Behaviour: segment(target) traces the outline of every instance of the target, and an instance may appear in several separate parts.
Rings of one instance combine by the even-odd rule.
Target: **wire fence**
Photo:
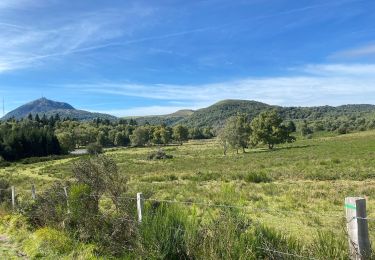
[[[176,204],[187,206],[194,206],[214,208],[225,209],[237,209],[243,211],[254,213],[258,212],[263,213],[277,214],[286,217],[297,218],[310,217],[314,218],[319,217],[329,218],[333,220],[346,220],[346,224],[354,220],[366,220],[367,222],[371,222],[375,221],[375,218],[365,217],[357,217],[355,216],[348,220],[343,211],[336,211],[334,210],[329,213],[324,213],[313,211],[298,211],[274,209],[244,205],[233,205],[226,203],[215,203],[199,201],[183,201],[166,199],[142,198],[142,202]],[[15,208],[15,204],[18,196],[21,195],[29,198],[33,200],[37,199],[39,195],[34,186],[30,189],[17,189],[13,187],[0,189],[0,195],[7,192],[12,194],[10,200],[12,200],[13,206]],[[97,199],[123,200],[127,200],[132,203],[139,201],[139,198],[135,197],[120,195],[122,196],[115,196],[107,194],[92,194],[79,198],[74,198],[77,200],[83,200],[89,197]],[[304,259],[319,259],[313,257],[296,254],[292,252],[285,252],[274,249],[276,248],[259,247],[255,247],[258,249],[281,256],[286,256]],[[122,221],[126,221],[135,225],[139,225],[141,221],[133,219],[128,216],[117,217]],[[110,217],[117,213],[115,211],[108,211],[102,214],[92,215],[92,217]],[[69,209],[69,198],[66,190],[55,193],[66,198],[67,202],[67,206]],[[40,217],[40,214],[29,214],[30,217]],[[262,224],[262,222],[255,220],[252,221]],[[68,208],[67,215],[71,214]],[[171,227],[172,230],[177,228]]]
[[[143,201],[155,202],[162,203],[175,204],[195,206],[201,206],[214,208],[218,208],[235,209],[252,212],[269,213],[277,214],[285,216],[294,217],[306,216],[313,217],[338,218],[346,219],[346,216],[343,215],[344,211],[330,210],[331,213],[325,213],[314,211],[306,211],[305,209],[301,211],[297,211],[266,208],[262,207],[233,205],[227,203],[223,204],[213,203],[209,202],[195,201],[182,201],[176,200],[164,199],[142,198]],[[138,199],[136,197],[124,196],[112,196],[107,194],[103,194],[97,195],[91,194],[90,197],[94,197],[107,199],[111,199],[136,201]],[[15,195],[32,196],[32,189],[29,190],[25,189],[15,189],[16,193]],[[375,218],[364,217],[354,217],[354,219],[360,219],[370,221],[375,221]],[[11,187],[6,189],[0,189],[0,195],[2,191],[6,191],[10,192],[12,191]],[[57,194],[67,196],[63,190],[62,192],[57,192]],[[35,190],[35,196],[38,196],[38,194]],[[23,192],[23,194],[19,194],[19,192]]]

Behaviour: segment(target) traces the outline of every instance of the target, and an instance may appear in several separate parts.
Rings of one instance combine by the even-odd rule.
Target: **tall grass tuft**
[[[321,259],[330,259],[345,260],[349,259],[347,241],[344,235],[340,236],[329,231],[319,231],[312,245],[312,251],[315,257]]]
[[[257,259],[295,259],[295,256],[291,255],[306,255],[307,253],[302,246],[300,242],[296,239],[288,236],[280,232],[268,227],[261,225],[255,225],[254,230],[252,244],[252,249]],[[286,253],[287,254],[278,253],[280,252]]]
[[[187,219],[187,215],[183,209],[175,205],[155,204],[146,204],[145,208],[143,220],[139,227],[138,234],[138,247],[137,245],[138,254],[147,259],[194,259],[189,250],[187,242],[189,236],[188,229],[190,233],[194,230]]]

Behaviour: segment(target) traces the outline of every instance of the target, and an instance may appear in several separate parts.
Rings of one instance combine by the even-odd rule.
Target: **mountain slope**
[[[272,108],[272,106],[260,102],[245,100],[223,100],[212,105],[206,108],[200,109],[195,112],[190,116],[179,122],[190,126],[201,127],[210,127],[217,128],[223,125],[228,118],[239,113],[245,113],[249,118],[253,118],[261,112],[267,109]]]
[[[190,117],[194,112],[195,111],[186,109],[187,110],[180,110],[175,112],[171,114],[163,115],[150,116],[132,117],[125,117],[125,119],[135,119],[139,125],[143,125],[147,123],[151,124],[152,125],[161,125],[159,124],[173,125],[177,124],[184,119]]]
[[[150,116],[133,118],[141,125],[145,124],[145,122],[156,125],[162,123],[172,126],[177,124],[181,124],[193,127],[211,127],[215,129],[222,127],[226,120],[231,116],[241,113],[246,114],[250,120],[256,116],[261,112],[270,109],[276,109],[285,120],[306,120],[311,121],[333,119],[344,117],[375,117],[375,106],[373,105],[362,104],[354,105],[344,105],[336,107],[330,106],[304,107],[284,107],[265,104],[260,102],[245,100],[223,100],[208,107],[187,113],[180,117],[176,116],[173,117],[174,114],[180,115],[179,111],[173,114],[161,116]]]
[[[21,119],[27,117],[30,113],[35,116],[37,113],[41,118],[44,114],[48,117],[57,114],[62,118],[70,118],[84,121],[87,120],[91,120],[98,117],[103,119],[116,120],[116,117],[110,115],[98,113],[94,113],[86,111],[76,109],[68,103],[60,102],[49,100],[45,98],[40,98],[23,105],[8,113],[1,119],[5,120],[10,118]]]

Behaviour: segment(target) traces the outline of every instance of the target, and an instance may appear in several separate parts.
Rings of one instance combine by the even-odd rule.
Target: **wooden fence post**
[[[370,258],[371,250],[368,228],[368,224],[366,212],[366,201],[364,198],[356,197],[346,197],[345,200],[346,217],[347,221],[347,227],[349,243],[350,255],[350,259],[355,260],[365,260]]]
[[[15,186],[11,186],[11,196],[12,204],[12,208],[15,209],[16,203],[15,199],[16,195],[15,190]]]
[[[32,184],[32,189],[31,187],[32,195],[32,199],[35,200],[36,198],[36,191],[35,186],[36,185]]]
[[[141,193],[137,193],[137,208],[138,218],[138,222],[140,223],[142,222],[142,218],[143,202],[143,194]]]
[[[68,196],[67,187],[63,187],[64,192],[66,199],[67,207],[68,209],[67,208],[67,213],[70,213],[69,203]]]

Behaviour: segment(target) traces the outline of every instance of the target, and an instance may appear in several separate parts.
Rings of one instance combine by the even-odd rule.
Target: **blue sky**
[[[68,102],[77,108],[108,113],[120,116],[156,114],[163,114],[186,108],[201,108],[223,99],[252,99],[276,105],[294,106],[333,105],[352,103],[375,103],[375,0],[292,0],[238,0],[166,1],[82,0],[0,0],[0,93],[5,99],[6,112],[24,103],[43,96],[55,100]]]

